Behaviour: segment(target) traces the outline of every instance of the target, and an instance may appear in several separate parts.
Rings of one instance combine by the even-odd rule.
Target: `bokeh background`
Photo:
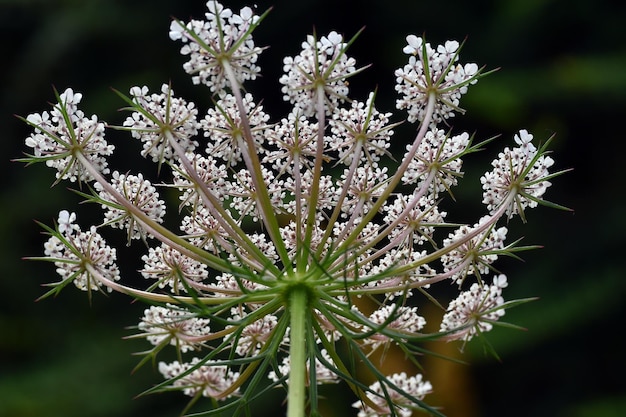
[[[510,223],[510,237],[524,237],[523,244],[542,244],[544,248],[523,255],[525,261],[499,264],[509,277],[508,298],[539,296],[539,301],[508,311],[506,319],[530,330],[523,332],[500,328],[488,335],[502,362],[485,355],[479,343],[469,345],[464,355],[470,367],[431,359],[425,365],[439,393],[430,399],[452,417],[620,417],[626,415],[625,351],[623,337],[626,315],[626,223],[624,174],[626,98],[626,5],[602,0],[348,1],[334,0],[256,1],[259,9],[276,6],[254,36],[258,45],[272,45],[260,58],[265,77],[250,84],[250,89],[276,118],[284,113],[278,81],[283,56],[297,54],[302,40],[315,27],[320,35],[335,29],[349,36],[367,26],[351,51],[359,63],[373,66],[350,83],[357,98],[378,86],[377,108],[392,112],[395,98],[393,70],[404,64],[404,38],[408,33],[425,34],[434,45],[449,39],[467,39],[461,59],[501,70],[472,87],[462,103],[468,114],[453,120],[454,129],[476,132],[478,139],[503,134],[494,146],[466,163],[467,175],[457,196],[469,222],[480,212],[478,178],[498,149],[511,143],[512,134],[524,127],[543,140],[556,133],[553,148],[558,169],[573,167],[575,171],[555,180],[547,198],[574,209],[573,213],[541,208],[528,212],[529,224]],[[139,341],[124,341],[143,309],[122,296],[95,297],[90,305],[85,295],[70,287],[54,300],[34,301],[44,290],[40,284],[56,279],[51,265],[22,261],[20,257],[40,255],[44,239],[33,219],[51,223],[61,208],[76,208],[77,198],[61,184],[51,190],[52,174],[40,165],[27,169],[9,159],[21,157],[29,130],[12,115],[43,111],[53,99],[52,85],[61,90],[69,86],[84,94],[83,110],[118,125],[124,117],[116,110],[123,105],[109,87],[124,91],[136,84],[157,88],[170,80],[176,92],[206,109],[210,102],[206,89],[193,86],[181,67],[183,59],[167,35],[171,16],[202,18],[205,9],[202,1],[130,0],[0,0],[0,121],[2,146],[0,165],[0,417],[41,417],[176,416],[185,402],[178,394],[133,398],[161,378],[149,366],[130,376],[138,358],[130,355],[147,347]],[[258,415],[280,415],[281,392],[277,392],[253,408]],[[327,392],[335,415],[351,415],[345,393]],[[117,156],[119,165],[136,169],[136,152]],[[437,347],[457,356],[457,344]],[[246,4],[239,0],[226,3],[235,10]],[[130,139],[117,147],[138,148]],[[402,126],[409,135],[414,127]]]

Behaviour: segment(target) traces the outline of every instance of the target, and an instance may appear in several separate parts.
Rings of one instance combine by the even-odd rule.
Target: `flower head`
[[[511,149],[506,147],[492,163],[493,170],[484,174],[481,178],[483,189],[483,202],[492,213],[507,201],[506,211],[509,218],[518,213],[523,216],[524,209],[528,207],[532,208],[537,206],[546,190],[551,184],[548,178],[552,177],[548,171],[555,161],[543,151],[537,149],[532,143],[533,136],[524,129],[514,136],[515,141],[519,146]],[[512,201],[508,196],[514,196]]]
[[[141,336],[145,337],[153,346],[158,346],[164,343],[168,343],[176,347],[183,353],[194,349],[198,349],[202,343],[204,336],[210,334],[210,320],[206,319],[198,318],[188,311],[178,306],[169,304],[165,307],[157,306],[152,306],[146,309],[137,328],[144,333]]]
[[[397,109],[408,109],[408,122],[423,121],[426,114],[426,109],[430,94],[435,94],[437,98],[437,104],[434,111],[433,122],[437,123],[454,116],[454,111],[462,111],[459,107],[460,97],[467,92],[468,85],[476,83],[479,73],[479,67],[473,63],[462,65],[457,63],[461,45],[456,41],[446,41],[444,45],[438,45],[435,49],[421,38],[410,34],[406,39],[408,45],[402,50],[409,55],[409,62],[402,68],[396,70],[396,89],[402,96],[397,102]]]
[[[86,117],[78,107],[83,95],[69,88],[57,96],[58,103],[54,105],[50,113],[31,114],[24,120],[36,130],[24,141],[28,147],[33,148],[32,160],[46,163],[46,165],[57,170],[56,176],[57,180],[67,179],[71,181],[88,182],[93,180],[93,176],[77,158],[79,154],[88,159],[95,169],[104,174],[109,172],[108,164],[105,157],[111,155],[114,149],[113,145],[108,144],[104,138],[105,124],[98,121],[97,116]]]
[[[425,319],[417,314],[417,307],[400,306],[390,305],[384,305],[375,311],[370,315],[369,320],[376,325],[384,326],[388,330],[406,334],[410,336],[414,336],[423,328],[426,323]],[[389,344],[392,340],[388,337],[381,334],[377,334],[365,340],[372,345],[372,350],[376,350],[379,346]],[[364,330],[368,331],[367,325]]]
[[[193,358],[190,362],[182,363],[175,361],[171,363],[160,362],[158,368],[160,373],[167,379],[173,380],[172,387],[182,389],[184,394],[192,397],[198,394],[208,398],[225,399],[237,393],[237,390],[231,393],[230,389],[235,381],[239,377],[239,373],[231,371],[227,366],[215,364],[214,361],[201,362],[199,358]]]
[[[209,109],[206,116],[201,122],[205,137],[209,139],[206,150],[207,154],[224,160],[228,166],[233,166],[242,161],[243,143],[244,125],[234,95],[226,94],[217,101],[215,108]],[[263,111],[263,107],[254,103],[252,95],[248,93],[243,98],[243,104],[246,110],[247,120],[253,135],[253,142],[258,146],[254,149],[263,150],[260,146],[264,141],[268,133],[269,127],[267,123],[270,117]]]
[[[192,139],[198,132],[199,124],[196,119],[197,113],[194,103],[188,103],[184,100],[174,97],[174,93],[168,84],[162,84],[160,95],[156,93],[149,95],[148,87],[131,87],[130,92],[133,102],[140,111],[135,111],[125,120],[123,125],[125,129],[130,130],[133,137],[141,140],[143,144],[142,155],[151,157],[154,162],[170,161],[175,155],[169,140],[175,140],[186,152],[193,152],[198,142]]]
[[[398,109],[406,109],[408,122],[421,121],[411,143],[394,144],[400,121],[374,105],[375,92],[362,101],[350,98],[347,79],[361,71],[345,53],[351,43],[334,31],[325,36],[308,35],[299,54],[283,59],[282,95],[293,107],[276,123],[242,83],[260,74],[256,63],[260,50],[250,36],[262,18],[246,7],[237,14],[215,1],[209,0],[205,21],[171,22],[170,38],[184,42],[181,51],[189,59],[184,66],[195,84],[207,84],[213,93],[213,104],[199,121],[196,104],[175,96],[167,84],[151,95],[147,87],[131,87],[130,98],[118,93],[132,113],[118,128],[143,142],[142,155],[158,164],[159,184],[146,173],[109,172],[104,158],[114,149],[103,141],[105,125],[77,109],[82,96],[66,89],[50,113],[34,114],[24,120],[36,129],[26,142],[35,152],[26,162],[45,162],[56,169],[59,180],[94,181],[90,194],[78,193],[105,209],[102,225],[125,230],[127,246],[143,240],[140,275],[146,279],[141,289],[120,281],[115,250],[107,245],[95,225],[83,232],[69,211],[60,212],[56,228],[44,227],[50,235],[43,259],[54,263],[61,280],[49,294],[72,282],[82,290],[115,290],[153,304],[144,310],[135,338],[144,337],[152,347],[140,364],[153,360],[167,347],[176,347],[176,362],[159,362],[159,371],[167,380],[150,391],[181,391],[192,398],[189,407],[202,397],[233,402],[224,406],[249,414],[249,403],[266,384],[288,388],[288,415],[317,407],[319,384],[345,381],[354,393],[359,416],[408,416],[417,408],[442,416],[422,401],[433,387],[421,374],[410,376],[403,372],[385,376],[371,353],[394,345],[408,356],[424,351],[423,341],[470,339],[491,329],[510,305],[501,296],[507,280],[498,271],[490,286],[486,280],[500,257],[524,249],[504,244],[508,232],[500,221],[540,203],[552,177],[546,145],[536,148],[525,130],[515,136],[516,148],[505,148],[482,179],[487,214],[472,222],[453,222],[447,206],[462,176],[463,159],[488,141],[473,145],[471,135],[443,130],[440,125],[459,110],[459,99],[480,76],[476,64],[458,64],[459,42],[451,41],[434,48],[417,36],[407,36],[409,63],[397,71]],[[428,333],[421,305],[430,302],[445,311],[437,333]],[[432,287],[443,281],[459,294],[445,310]],[[369,388],[363,380],[362,367],[377,380]],[[165,216],[170,201],[179,206]]]
[[[378,406],[378,409],[366,404],[361,401],[356,402],[352,405],[359,410],[358,417],[375,417],[382,416],[386,417],[396,415],[403,417],[410,417],[413,413],[415,406],[414,402],[399,391],[400,390],[421,400],[432,391],[432,386],[429,381],[424,381],[422,375],[418,374],[414,376],[408,377],[406,373],[402,372],[391,375],[388,379],[389,384],[378,381],[370,386],[367,395],[374,405]],[[391,401],[386,398],[388,396]]]
[[[487,274],[490,269],[490,265],[498,259],[498,255],[504,252],[504,243],[507,233],[506,227],[490,227],[483,233],[469,240],[463,238],[476,230],[484,229],[489,221],[489,217],[484,217],[479,220],[479,223],[472,227],[466,226],[462,226],[448,236],[444,241],[444,245],[451,246],[456,242],[465,242],[446,254],[442,255],[441,259],[443,266],[445,272],[449,274],[457,283],[462,284],[464,279],[469,275],[476,275],[480,281],[481,274]]]
[[[493,323],[499,319],[506,313],[502,306],[504,302],[502,295],[502,289],[508,285],[507,280],[505,275],[500,274],[493,279],[493,285],[482,287],[477,283],[472,284],[471,288],[467,291],[462,292],[458,297],[451,301],[442,320],[440,330],[442,332],[450,332],[446,339],[453,340],[462,340],[466,342],[472,339],[475,335],[489,331],[493,328]]]
[[[233,339],[234,348],[236,353],[243,357],[257,355],[265,344],[271,337],[273,329],[277,326],[278,320],[276,316],[268,314],[242,328],[238,339]],[[242,318],[242,313],[241,309],[234,309],[231,317],[236,320]]]
[[[302,43],[302,50],[298,56],[292,57],[286,57],[283,61],[283,69],[285,73],[280,79],[284,99],[292,103],[299,112],[306,116],[311,116],[315,113],[317,100],[324,99],[326,111],[330,114],[337,104],[346,100],[349,91],[346,79],[357,72],[355,60],[345,55],[348,44],[344,42],[343,36],[332,30],[327,36],[322,36],[319,40],[313,35],[308,35],[306,41]]]
[[[116,262],[117,258],[115,248],[111,248],[93,226],[87,231],[82,231],[78,225],[74,223],[76,215],[63,209],[59,214],[59,224],[57,233],[53,233],[44,246],[44,252],[48,259],[54,262],[63,285],[67,282],[73,282],[76,287],[84,291],[100,290],[105,288],[108,292],[112,291],[111,286],[106,286],[104,280],[111,282],[120,280],[120,273]]]
[[[338,161],[348,165],[352,164],[352,158],[359,156],[371,164],[378,162],[382,155],[388,154],[395,125],[390,123],[391,113],[380,113],[374,106],[374,93],[370,93],[367,102],[353,101],[349,109],[340,108],[333,115],[333,119],[329,122],[331,133],[329,146],[331,150],[338,152]]]
[[[165,205],[164,201],[160,199],[155,187],[148,180],[144,179],[143,174],[133,175],[121,174],[116,171],[112,174],[111,187],[125,199],[149,218],[159,223],[162,222],[165,214]],[[105,223],[115,228],[127,230],[129,240],[150,237],[136,217],[127,207],[123,206],[116,196],[109,191],[100,183],[96,183],[95,188],[103,202],[102,207],[105,211],[104,219]]]
[[[181,50],[181,54],[189,56],[189,60],[182,66],[186,72],[192,75],[192,81],[196,84],[205,84],[214,92],[220,92],[226,87],[234,87],[229,79],[227,66],[232,69],[234,76],[238,83],[255,79],[260,71],[256,63],[262,48],[255,46],[251,33],[261,20],[249,7],[243,7],[237,15],[216,0],[208,0],[206,4],[208,9],[205,21],[193,20],[185,24],[177,20],[172,21],[169,34],[172,40],[181,40],[184,44]]]
[[[300,171],[305,170],[304,175],[313,171],[316,152],[316,148],[319,132],[318,124],[313,122],[297,111],[293,111],[275,125],[273,131],[268,133],[268,146],[264,150],[263,162],[271,164],[271,167],[282,175],[284,173],[295,174],[294,170]]]
[[[435,196],[444,191],[448,191],[457,184],[458,178],[462,176],[462,157],[470,142],[470,136],[466,132],[451,137],[439,128],[428,132],[420,143],[419,147],[403,177],[403,182],[408,185],[427,180],[431,174],[434,178],[428,183]],[[411,146],[406,146],[408,151]]]
[[[206,265],[181,253],[172,247],[164,244],[155,248],[149,248],[149,253],[141,258],[145,263],[144,268],[140,271],[144,278],[157,280],[156,284],[159,288],[163,288],[169,285],[174,293],[178,294],[181,290],[185,290],[185,285],[189,285],[190,282],[199,282],[208,277]]]

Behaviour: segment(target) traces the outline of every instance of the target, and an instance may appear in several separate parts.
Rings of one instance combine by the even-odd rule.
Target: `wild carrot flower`
[[[30,125],[34,127],[34,133],[24,142],[27,146],[33,148],[34,153],[32,157],[57,170],[56,176],[58,180],[67,179],[72,182],[90,181],[94,178],[77,159],[78,152],[89,160],[92,166],[103,174],[108,174],[109,170],[106,157],[112,154],[114,146],[107,143],[104,138],[105,127],[104,123],[98,121],[97,116],[85,117],[84,113],[77,107],[82,99],[82,95],[68,88],[57,97],[59,103],[53,107],[50,113],[31,114],[24,120]]]
[[[352,405],[359,409],[358,417],[369,417],[398,415],[402,417],[410,417],[413,413],[414,406],[411,397],[422,399],[433,390],[429,381],[424,381],[421,374],[409,377],[403,372],[389,376],[389,386],[385,386],[386,383],[377,382],[370,386],[371,392],[367,395],[372,401],[372,405],[365,404],[364,402],[357,402]],[[392,386],[400,388],[396,392]],[[404,394],[400,393],[401,390]]]
[[[168,364],[164,362],[159,362],[159,371],[165,378],[170,379],[176,378],[172,386],[182,390],[184,394],[191,396],[201,395],[206,397],[224,399],[236,394],[238,392],[228,392],[239,376],[237,372],[230,371],[228,367],[224,365],[220,365],[212,361],[201,362],[200,358],[194,358],[189,362],[185,363],[181,363],[177,361]]]
[[[238,82],[235,87],[244,80],[254,80],[261,69],[255,64],[263,48],[256,47],[250,34],[261,20],[259,16],[255,15],[250,7],[243,7],[238,15],[216,1],[209,0],[206,4],[209,11],[205,14],[206,21],[192,20],[186,24],[175,19],[171,24],[169,35],[172,40],[181,40],[184,44],[181,50],[181,54],[189,56],[189,61],[183,65],[186,72],[193,75],[191,80],[196,84],[204,84],[210,87],[211,91],[218,91],[227,86],[233,87],[228,79],[227,71],[224,65],[228,64],[232,68],[234,76]]]
[[[61,278],[61,282],[54,285],[62,287],[71,282],[78,288],[84,291],[100,290],[104,287],[110,292],[112,288],[106,286],[105,282],[97,277],[101,277],[109,281],[116,281],[120,279],[120,273],[116,263],[116,249],[109,247],[93,225],[88,231],[81,231],[80,227],[74,223],[76,217],[75,213],[69,213],[63,209],[59,214],[57,231],[50,230],[51,235],[44,247],[45,259],[54,262],[57,272]]]
[[[508,285],[506,276],[501,274],[493,278],[493,285],[481,287],[478,283],[473,283],[468,291],[464,291],[455,299],[451,301],[442,320],[440,328],[442,332],[452,331],[452,333],[445,338],[449,339],[460,339],[465,341],[469,341],[477,334],[487,332],[493,328],[493,324],[501,318],[505,313],[504,300],[502,296],[502,289]]]
[[[287,412],[290,417],[303,416],[307,404],[312,414],[317,413],[318,385],[344,381],[354,394],[359,416],[410,415],[413,409],[444,415],[422,400],[434,389],[424,375],[383,374],[370,358],[372,351],[394,344],[410,357],[424,340],[469,340],[497,325],[506,308],[528,300],[505,302],[502,294],[507,279],[493,267],[499,257],[530,248],[506,242],[508,232],[501,222],[540,204],[559,207],[542,199],[553,178],[562,172],[549,173],[554,161],[547,154],[547,143],[537,147],[524,129],[513,137],[518,146],[504,149],[481,179],[487,213],[476,221],[449,219],[446,207],[463,175],[463,159],[492,140],[475,143],[472,135],[445,131],[441,124],[458,112],[461,96],[485,74],[474,64],[459,64],[460,43],[451,40],[435,47],[411,34],[407,38],[408,63],[396,72],[397,107],[409,122],[419,122],[415,136],[398,156],[391,153],[401,116],[377,108],[374,91],[362,99],[350,98],[347,79],[363,70],[347,52],[355,37],[347,41],[337,32],[307,36],[298,55],[285,58],[280,91],[293,108],[285,117],[274,119],[251,93],[244,93],[243,83],[260,75],[257,59],[263,48],[256,46],[251,35],[264,17],[245,7],[237,14],[213,0],[207,2],[206,20],[172,21],[169,37],[183,42],[184,68],[196,83],[208,86],[215,103],[202,114],[195,104],[176,96],[170,85],[163,84],[155,94],[146,86],[131,87],[129,95],[118,93],[131,113],[119,126],[108,126],[78,109],[82,96],[69,89],[58,95],[52,110],[23,119],[35,129],[25,144],[34,150],[23,162],[43,162],[57,170],[57,178],[88,183],[90,193],[79,193],[104,210],[103,221],[84,232],[75,224],[76,216],[63,209],[54,228],[44,226],[50,236],[41,259],[54,262],[61,279],[48,294],[56,293],[71,281],[82,290],[115,290],[149,303],[133,337],[146,338],[151,347],[141,364],[154,359],[169,345],[177,348],[177,361],[159,363],[159,372],[167,379],[149,392],[179,390],[192,398],[190,406],[203,397],[225,401],[243,411],[265,386],[287,388]],[[157,163],[158,184],[140,172],[109,172],[106,159],[114,150],[103,139],[106,127],[128,132],[143,145],[141,155]],[[115,250],[105,243],[98,230],[108,227],[125,231],[127,245],[140,238],[146,246],[139,274],[147,280],[143,290],[122,283]],[[429,301],[443,309],[438,333],[427,333],[420,306]],[[453,284],[460,294],[445,307],[428,292],[438,282]],[[178,223],[174,230],[164,226],[168,201],[158,190],[178,191],[177,210],[167,210],[167,225]],[[374,383],[366,385],[357,369],[365,369]],[[376,303],[371,311],[356,301],[365,298]]]
[[[475,84],[481,74],[477,64],[471,63],[462,65],[458,63],[459,54],[461,46],[457,41],[451,40],[434,48],[422,38],[409,34],[406,38],[408,44],[402,51],[410,56],[408,62],[403,68],[396,70],[395,74],[397,78],[396,90],[404,96],[397,100],[397,107],[408,111],[408,121],[413,122],[418,120],[422,122],[426,116],[429,97],[436,96],[437,103],[433,111],[431,122],[437,123],[454,116],[455,112],[462,111],[459,107],[460,97],[467,92],[469,85]]]
[[[284,99],[292,103],[297,111],[306,116],[311,116],[317,111],[317,100],[324,100],[326,109],[329,115],[339,102],[345,101],[348,97],[348,87],[347,78],[357,73],[355,66],[356,61],[345,54],[348,43],[344,42],[343,36],[332,30],[327,36],[322,36],[319,40],[313,35],[309,35],[303,44],[301,53],[295,57],[286,57],[283,62],[285,74],[279,80],[283,87]]]
[[[161,223],[165,214],[165,205],[164,201],[160,199],[155,187],[148,180],[144,179],[142,174],[134,175],[121,174],[116,170],[112,175],[110,186],[121,195],[124,200],[131,202],[133,206],[142,211],[150,220]],[[106,190],[104,186],[100,183],[95,183],[94,188],[99,193],[98,197],[102,202],[102,208],[106,210],[104,216],[104,223],[116,228],[127,230],[128,239],[137,239],[141,237],[152,236],[145,231],[130,211],[123,207],[118,200],[119,197]]]
[[[507,204],[507,214],[510,218],[515,214],[520,214],[524,220],[523,212],[526,207],[535,207],[541,202],[541,198],[551,184],[548,180],[553,177],[547,170],[555,163],[553,159],[545,154],[545,146],[538,150],[532,143],[533,136],[524,129],[514,136],[515,141],[519,146],[511,149],[507,147],[499,154],[497,159],[492,162],[493,170],[484,174],[481,178],[484,190],[483,197],[483,202],[492,213],[503,204]],[[507,197],[512,194],[516,195],[513,201],[507,201]]]
[[[194,349],[198,349],[202,343],[204,336],[211,335],[210,320],[196,317],[191,313],[185,309],[175,305],[168,304],[164,307],[158,306],[152,306],[146,309],[137,328],[144,333],[137,335],[145,338],[149,342],[155,346],[159,346],[163,344],[170,344],[175,346],[183,353]]]
[[[197,110],[194,103],[188,103],[184,100],[174,97],[174,93],[168,84],[162,84],[161,93],[149,94],[148,87],[133,87],[130,92],[133,102],[139,104],[142,111],[133,112],[123,123],[124,128],[130,131],[133,137],[142,141],[143,145],[142,156],[150,155],[153,161],[161,163],[172,158],[174,153],[168,142],[168,137],[165,133],[166,129],[178,141],[179,145],[189,152],[193,152],[198,145],[197,141],[190,139],[198,133]]]

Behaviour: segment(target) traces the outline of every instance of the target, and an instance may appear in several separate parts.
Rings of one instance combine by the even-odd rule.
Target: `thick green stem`
[[[290,349],[289,347],[290,363],[287,417],[305,417],[306,383],[307,374],[306,369],[306,322],[308,299],[308,294],[306,288],[294,288],[289,297],[290,327]]]

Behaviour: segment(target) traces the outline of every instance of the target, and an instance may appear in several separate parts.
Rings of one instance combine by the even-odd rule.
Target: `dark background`
[[[462,102],[468,113],[453,120],[455,130],[468,129],[482,139],[501,132],[502,138],[483,155],[469,159],[464,186],[457,191],[462,214],[480,212],[478,178],[498,149],[511,143],[512,134],[524,127],[541,140],[557,133],[553,146],[557,169],[573,167],[574,171],[556,179],[546,198],[575,209],[574,213],[541,208],[528,212],[529,223],[511,222],[509,237],[525,237],[523,244],[544,244],[543,249],[524,254],[525,261],[500,264],[509,277],[508,298],[539,296],[540,300],[507,312],[507,320],[530,329],[526,333],[501,328],[488,335],[503,362],[484,356],[479,343],[467,348],[471,366],[451,366],[435,361],[426,363],[438,394],[430,402],[444,407],[450,417],[617,417],[626,415],[625,365],[623,339],[626,287],[624,185],[624,136],[622,123],[626,116],[626,6],[591,0],[423,1],[275,1],[274,9],[255,34],[256,44],[272,46],[260,58],[264,78],[248,85],[275,119],[285,114],[278,83],[282,57],[299,53],[299,45],[314,26],[320,35],[335,29],[349,37],[365,24],[366,28],[350,52],[360,64],[374,64],[350,83],[358,100],[378,85],[378,109],[394,111],[393,71],[406,61],[401,51],[407,33],[424,34],[434,44],[468,37],[461,60],[502,69],[473,86]],[[47,110],[54,84],[60,91],[69,86],[84,94],[82,109],[116,125],[124,117],[116,111],[122,104],[109,87],[126,92],[131,85],[148,85],[153,91],[170,79],[177,94],[195,101],[202,110],[210,103],[206,88],[193,86],[181,67],[184,60],[167,35],[171,15],[184,20],[203,17],[204,2],[152,0],[0,0],[1,77],[0,118],[3,148],[0,163],[0,257],[0,417],[139,416],[172,417],[183,408],[184,397],[176,394],[132,398],[161,378],[148,367],[129,375],[138,358],[130,355],[147,347],[143,342],[121,340],[141,315],[142,307],[121,296],[95,297],[90,306],[85,295],[70,287],[55,299],[33,302],[44,290],[39,285],[56,279],[52,265],[22,261],[20,257],[41,255],[44,240],[33,218],[50,224],[61,208],[74,209],[88,225],[64,183],[50,190],[53,174],[43,166],[28,168],[8,160],[21,156],[29,129],[12,116]],[[254,408],[276,416],[281,392]],[[329,392],[336,415],[345,415],[350,403]],[[246,3],[227,2],[236,11]],[[115,142],[119,148],[138,146],[130,143]],[[260,11],[271,3],[257,1]],[[410,136],[413,125],[400,128]],[[129,152],[128,161],[136,161],[136,153]],[[458,346],[446,345],[454,353]]]

